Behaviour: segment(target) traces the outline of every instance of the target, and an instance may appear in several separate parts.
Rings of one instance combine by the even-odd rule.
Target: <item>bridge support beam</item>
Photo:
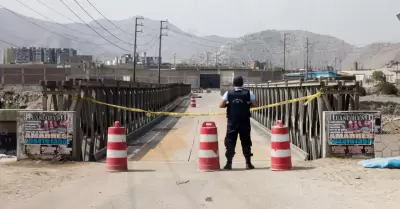
[[[175,104],[177,100],[189,94],[192,86],[185,84],[159,84],[133,83],[125,81],[105,80],[84,80],[72,79],[67,81],[41,81],[40,83],[43,88],[43,110],[68,111],[76,111],[76,139],[73,156],[74,160],[83,161],[92,161],[100,158],[105,149],[107,140],[107,127],[110,127],[116,121],[120,121],[120,125],[127,128],[128,135],[137,131],[155,119],[155,116],[146,116],[146,114],[108,106],[103,104],[110,104],[124,107],[141,109],[155,111],[162,111],[166,108],[171,110],[171,104]]]
[[[344,78],[326,79],[317,79],[305,81],[301,80],[294,80],[274,82],[270,82],[256,85],[252,84],[245,85],[245,87],[253,91],[260,106],[279,103],[285,101],[307,96],[312,95],[322,90],[323,95],[313,100],[306,105],[304,100],[288,104],[284,104],[277,106],[252,112],[252,118],[269,130],[275,124],[277,120],[282,120],[289,128],[291,143],[299,149],[309,154],[308,160],[318,159],[322,157],[322,137],[323,111],[335,111],[358,110],[359,106],[359,96],[358,92],[360,84],[354,79]],[[224,93],[228,87],[222,87],[220,93]]]

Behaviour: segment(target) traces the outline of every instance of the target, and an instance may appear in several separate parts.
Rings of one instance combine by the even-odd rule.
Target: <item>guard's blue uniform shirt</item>
[[[255,100],[255,96],[252,91],[248,91],[250,92],[250,101],[251,101]],[[228,101],[228,97],[227,99],[228,95],[228,91],[226,91],[223,96],[222,99],[226,101]],[[235,90],[240,90],[243,88],[241,87],[234,87]]]
[[[249,121],[250,115],[250,106],[249,102],[255,99],[254,95],[250,90],[241,88],[242,87],[234,87],[234,88],[227,91],[223,97],[224,101],[228,101],[227,114],[228,121],[235,123],[241,123],[247,121],[247,118]]]

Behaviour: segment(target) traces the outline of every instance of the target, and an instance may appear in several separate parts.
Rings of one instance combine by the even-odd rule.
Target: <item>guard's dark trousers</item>
[[[227,164],[228,168],[226,169],[232,169],[228,167],[230,167],[232,163],[232,160],[235,154],[235,149],[238,135],[239,135],[242,147],[242,151],[246,161],[247,168],[250,169],[254,168],[251,163],[251,157],[253,154],[251,153],[251,149],[252,143],[250,133],[251,133],[251,129],[250,120],[248,119],[249,120],[245,120],[238,122],[233,122],[232,120],[228,120],[227,127],[227,132],[225,140],[226,151],[225,155],[227,159]]]

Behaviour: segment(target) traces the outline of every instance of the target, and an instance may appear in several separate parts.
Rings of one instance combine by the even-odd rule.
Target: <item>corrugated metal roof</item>
[[[333,72],[309,72],[308,75],[308,77],[317,77],[315,78],[322,77],[336,77],[341,76],[343,75]],[[305,73],[288,73],[290,74],[285,74],[285,76],[290,77],[306,77],[307,74]]]

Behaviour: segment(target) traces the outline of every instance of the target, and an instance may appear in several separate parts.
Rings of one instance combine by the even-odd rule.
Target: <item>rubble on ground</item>
[[[31,91],[17,91],[3,90],[1,91],[0,92],[0,96],[1,100],[0,101],[1,105],[0,109],[41,109],[42,107],[42,96],[41,92]]]
[[[384,134],[400,134],[400,97],[396,96],[371,95],[363,97],[360,97],[360,110],[377,110],[382,112],[382,122],[383,128],[382,130]]]
[[[14,155],[3,154],[0,154],[0,161],[1,159],[16,158],[16,157],[15,153]]]

